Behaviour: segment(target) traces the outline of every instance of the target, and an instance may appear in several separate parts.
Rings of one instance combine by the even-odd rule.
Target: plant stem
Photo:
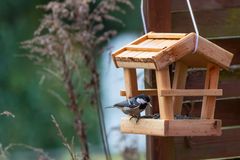
[[[67,91],[70,102],[69,106],[70,110],[74,113],[74,127],[79,138],[80,142],[81,151],[83,159],[84,160],[89,160],[89,150],[87,138],[85,125],[81,117],[82,117],[83,113],[80,109],[77,103],[77,97],[74,91],[73,83],[72,83],[70,70],[68,67],[65,55],[63,53],[62,55],[62,60],[63,72],[65,87]]]

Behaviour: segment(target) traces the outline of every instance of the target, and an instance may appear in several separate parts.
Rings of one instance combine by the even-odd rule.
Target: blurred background
[[[40,18],[43,16],[43,12],[35,7],[38,5],[46,4],[49,0],[36,0],[32,1],[26,0],[1,0],[0,3],[0,113],[6,110],[13,113],[15,118],[0,116],[0,144],[4,147],[13,143],[21,143],[44,149],[53,157],[59,159],[66,159],[62,143],[56,134],[56,130],[51,121],[50,115],[54,115],[60,124],[66,137],[71,138],[74,134],[74,130],[72,126],[72,116],[68,109],[56,98],[50,94],[51,88],[56,87],[60,84],[55,83],[54,79],[50,80],[46,83],[41,83],[42,73],[42,68],[33,64],[25,55],[27,51],[22,49],[20,43],[25,40],[32,38],[33,34],[40,22]],[[122,69],[116,69],[112,62],[108,49],[99,59],[99,69],[101,76],[101,97],[103,106],[109,106],[119,101],[124,100],[124,98],[119,96],[119,90],[124,87]],[[118,35],[106,44],[106,48],[110,49],[113,51],[135,39],[143,33],[139,7],[141,1],[133,1],[135,9],[126,8],[127,14],[115,15],[123,21],[124,25],[110,22],[107,26],[118,30]],[[120,118],[122,115],[118,110],[112,109],[104,109],[105,121],[110,143],[110,150],[114,155],[118,154],[128,145],[132,145],[143,153],[145,146],[145,138],[136,136],[127,138],[121,135],[118,129]],[[95,111],[90,106],[84,118],[88,123],[88,136],[90,148],[90,152],[100,156],[103,152],[102,146],[99,134],[97,115]],[[31,159],[32,154],[20,147],[10,151],[10,159]],[[139,77],[143,77],[142,71],[139,71]],[[141,88],[144,83],[140,83]]]

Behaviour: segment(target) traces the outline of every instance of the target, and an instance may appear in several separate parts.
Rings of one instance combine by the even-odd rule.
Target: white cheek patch
[[[146,101],[140,98],[137,98],[136,100],[139,104],[143,104],[148,103]]]

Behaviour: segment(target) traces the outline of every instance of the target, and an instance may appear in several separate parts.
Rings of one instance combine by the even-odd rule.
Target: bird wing
[[[118,103],[113,106],[120,108],[126,107],[133,108],[139,107],[139,105],[135,100],[135,98],[131,98],[131,99],[126,100]]]

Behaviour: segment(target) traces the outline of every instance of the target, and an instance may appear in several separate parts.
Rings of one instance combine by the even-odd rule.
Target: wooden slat
[[[141,68],[150,69],[154,69],[156,68],[154,63],[149,62],[145,63],[147,62],[130,62],[120,61],[116,61],[116,63],[119,67],[126,68]]]
[[[157,48],[145,47],[140,47],[136,45],[129,45],[125,47],[127,48],[125,49],[132,51],[143,51],[154,52],[158,52],[162,50],[161,48]]]
[[[198,46],[197,53],[204,55],[208,60],[219,65],[220,66],[224,68],[228,68],[230,66],[233,56],[233,54],[222,48],[207,40],[200,36],[199,38],[199,42]]]
[[[228,8],[235,8],[240,7],[240,1],[238,0],[199,0],[191,0],[191,5],[195,13],[196,12],[210,10],[218,10]],[[187,3],[186,5],[186,0],[172,0],[172,12],[176,12],[177,11],[181,12],[186,11],[188,12]]]
[[[153,58],[156,63],[156,66],[158,70],[167,66],[180,59],[186,55],[192,52],[194,49],[195,34],[193,33],[191,33],[189,34],[181,39],[182,40],[175,43],[175,44],[160,52],[163,54],[160,54],[157,56]]]
[[[167,40],[163,41],[163,42],[156,45],[156,47],[158,47],[164,49],[171,46],[172,45],[173,45],[177,42],[179,41],[177,40]]]
[[[219,76],[220,68],[217,66],[213,64],[209,64],[207,68],[207,71],[205,79],[205,89],[216,89],[218,86]],[[203,99],[202,107],[201,118],[204,119],[213,119],[214,117],[216,101],[216,97],[214,96],[208,97],[210,96],[204,96]]]
[[[143,90],[138,90],[137,93],[139,94],[143,94],[151,96],[153,96],[157,95],[157,89],[141,89]],[[120,96],[126,96],[126,91],[124,90],[120,90]]]
[[[240,97],[232,97],[227,98],[223,98],[225,99],[217,98],[216,105],[215,116],[215,118],[223,120],[222,121],[222,126],[228,126],[239,125],[240,123],[240,115],[239,117],[240,111],[240,106],[239,108],[240,101]],[[202,102],[200,101],[194,102],[196,101],[189,101],[188,103],[184,103],[182,113],[184,115],[188,115],[192,117],[200,117],[201,113],[202,106]]]
[[[146,40],[147,40],[147,35],[146,34],[142,36],[130,43],[129,45],[136,45]]]
[[[206,159],[216,159],[226,157],[232,157],[239,156],[240,154],[240,149],[239,151],[240,145],[240,128],[236,129],[232,129],[224,130],[222,132],[222,136],[206,137],[179,137],[175,138],[175,144],[176,160],[187,160]],[[235,158],[230,158],[231,160]]]
[[[169,90],[161,90],[160,92],[160,96],[221,96],[222,94],[222,89],[171,89]]]
[[[116,51],[114,53],[113,51],[112,58],[114,62],[116,67],[118,68],[119,67],[116,62],[116,58],[115,57],[125,51],[126,51],[126,48],[124,47],[121,48]],[[137,39],[129,44],[130,45],[135,45],[140,43],[146,40],[147,38],[147,34],[146,34],[142,36]]]
[[[219,9],[213,10],[207,10],[196,12],[194,12],[194,16],[195,16],[199,31],[203,37],[209,37],[207,38],[213,37],[234,36],[239,36],[240,34],[240,29],[239,25],[240,23],[239,19],[240,15],[240,7],[236,8]],[[188,33],[194,31],[194,30],[191,19],[188,9],[186,11],[182,12],[176,12],[172,13],[172,21],[173,25],[172,26],[173,32],[183,32]],[[209,5],[204,5],[207,6]]]
[[[174,89],[184,89],[185,87],[187,76],[187,71],[188,67],[186,65],[179,61],[180,62],[176,62],[174,77],[172,87]],[[173,104],[174,110],[174,114],[181,114],[183,98],[182,96],[177,96],[179,97],[173,97]]]
[[[135,119],[134,118],[130,120],[130,117],[124,117],[121,119],[120,128],[121,132],[133,134],[143,134],[147,135],[164,136],[165,134],[165,121],[163,120],[144,119],[140,119],[137,124]]]
[[[146,46],[153,41],[153,39],[146,39],[146,40],[136,45],[143,47],[147,47]]]
[[[240,36],[238,37],[224,37],[217,39],[211,39],[209,40],[232,53],[234,53],[234,55],[231,65],[236,64],[240,64],[240,44],[239,46],[240,42]]]
[[[128,120],[131,118],[129,117],[125,117],[121,119],[121,123],[120,126],[121,132],[133,134],[141,134],[159,136],[220,136],[221,134],[221,120],[170,120],[148,119],[140,119],[137,124],[135,119]]]
[[[147,27],[149,31],[160,32],[171,32],[171,12],[170,14],[171,1],[169,0],[144,0],[145,4],[144,6],[145,10],[146,20],[147,23]],[[149,160],[171,160],[175,158],[175,153],[174,149],[173,138],[169,137],[163,137],[147,136],[147,144],[146,159]],[[155,75],[153,70],[149,71],[145,70],[145,83],[147,79],[148,80],[146,84],[148,83],[148,87],[151,87],[156,88],[155,78],[154,74]],[[157,97],[152,97],[153,106],[152,109],[152,113],[158,113],[159,108],[158,106]]]
[[[179,39],[184,37],[185,35],[186,37],[186,33],[157,33],[151,32],[153,33],[149,33],[147,34],[149,39]]]
[[[169,68],[167,67],[166,67],[161,70],[156,70],[156,79],[158,94],[159,107],[160,115],[161,119],[173,119],[174,117],[172,102],[172,97],[164,97],[160,96],[161,92],[161,90],[167,89],[171,89],[170,78],[169,72]]]
[[[138,85],[137,87],[137,82],[136,69],[134,69],[124,68],[124,78],[125,82],[126,96],[128,98],[130,98],[137,95]]]

